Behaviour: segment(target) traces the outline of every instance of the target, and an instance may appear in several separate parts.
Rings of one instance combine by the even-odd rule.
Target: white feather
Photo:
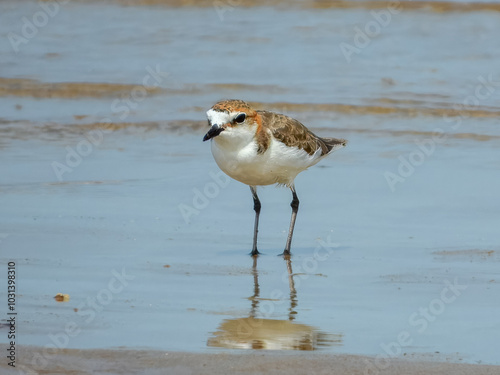
[[[290,147],[271,137],[270,145],[266,152],[257,154],[258,147],[255,137],[257,125],[244,125],[233,127],[229,127],[212,140],[212,153],[219,167],[232,178],[251,186],[278,184],[291,186],[296,176],[301,172],[318,162],[321,158],[321,148],[312,155],[297,147]],[[211,114],[214,121],[218,119],[222,120],[226,118]]]
[[[231,122],[233,118],[239,112],[235,112],[229,113],[213,110],[215,109],[209,109],[206,114],[208,119],[212,125],[216,124],[220,126]]]

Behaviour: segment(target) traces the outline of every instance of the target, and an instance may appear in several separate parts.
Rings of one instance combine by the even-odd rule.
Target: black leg
[[[282,255],[290,255],[290,250],[292,238],[297,214],[299,205],[299,200],[296,193],[294,185],[293,185],[289,188],[291,189],[293,198],[291,203],[292,211],[290,226],[287,240],[286,244],[285,249]]]
[[[258,250],[257,249],[257,241],[258,229],[259,217],[261,208],[261,204],[257,194],[257,190],[255,186],[250,186],[254,202],[255,217],[254,230],[253,246],[251,254],[253,256],[259,255],[260,254]]]

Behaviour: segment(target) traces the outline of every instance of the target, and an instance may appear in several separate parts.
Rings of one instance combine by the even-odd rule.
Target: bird
[[[333,138],[323,138],[316,135],[300,122],[288,116],[264,110],[257,110],[243,100],[235,99],[217,101],[206,113],[210,128],[204,136],[203,141],[210,140],[212,154],[219,168],[230,177],[249,186],[253,199],[255,215],[252,252],[249,254],[257,257],[260,253],[257,248],[258,229],[261,204],[257,192],[257,187],[276,184],[290,188],[292,195],[292,200],[291,204],[292,212],[288,234],[283,256],[290,256],[293,233],[299,206],[299,202],[294,183],[296,175],[314,165],[334,151],[346,146],[348,140]]]

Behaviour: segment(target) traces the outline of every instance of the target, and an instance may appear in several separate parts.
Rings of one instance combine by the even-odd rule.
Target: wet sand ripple
[[[293,7],[305,9],[383,9],[389,6],[393,6],[405,11],[417,11],[426,10],[439,13],[452,12],[460,12],[491,11],[500,12],[500,3],[477,2],[465,3],[442,1],[412,1],[390,2],[378,0],[367,0],[347,1],[349,0],[321,1],[308,0],[306,1],[296,1],[274,0],[269,1],[257,0],[239,0],[236,2],[221,2],[221,4],[227,4],[227,6],[235,6],[248,8],[255,7]],[[110,0],[106,1],[98,0],[89,0],[95,2],[103,2],[116,3],[133,6],[149,6],[153,5],[158,6],[181,7],[213,7],[217,4],[210,0],[203,0],[199,1],[193,0]]]

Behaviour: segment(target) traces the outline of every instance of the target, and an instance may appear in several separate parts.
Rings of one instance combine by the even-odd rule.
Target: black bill
[[[225,129],[216,124],[215,123],[205,135],[203,139],[203,141],[206,141],[210,139],[219,135],[219,134]]]

